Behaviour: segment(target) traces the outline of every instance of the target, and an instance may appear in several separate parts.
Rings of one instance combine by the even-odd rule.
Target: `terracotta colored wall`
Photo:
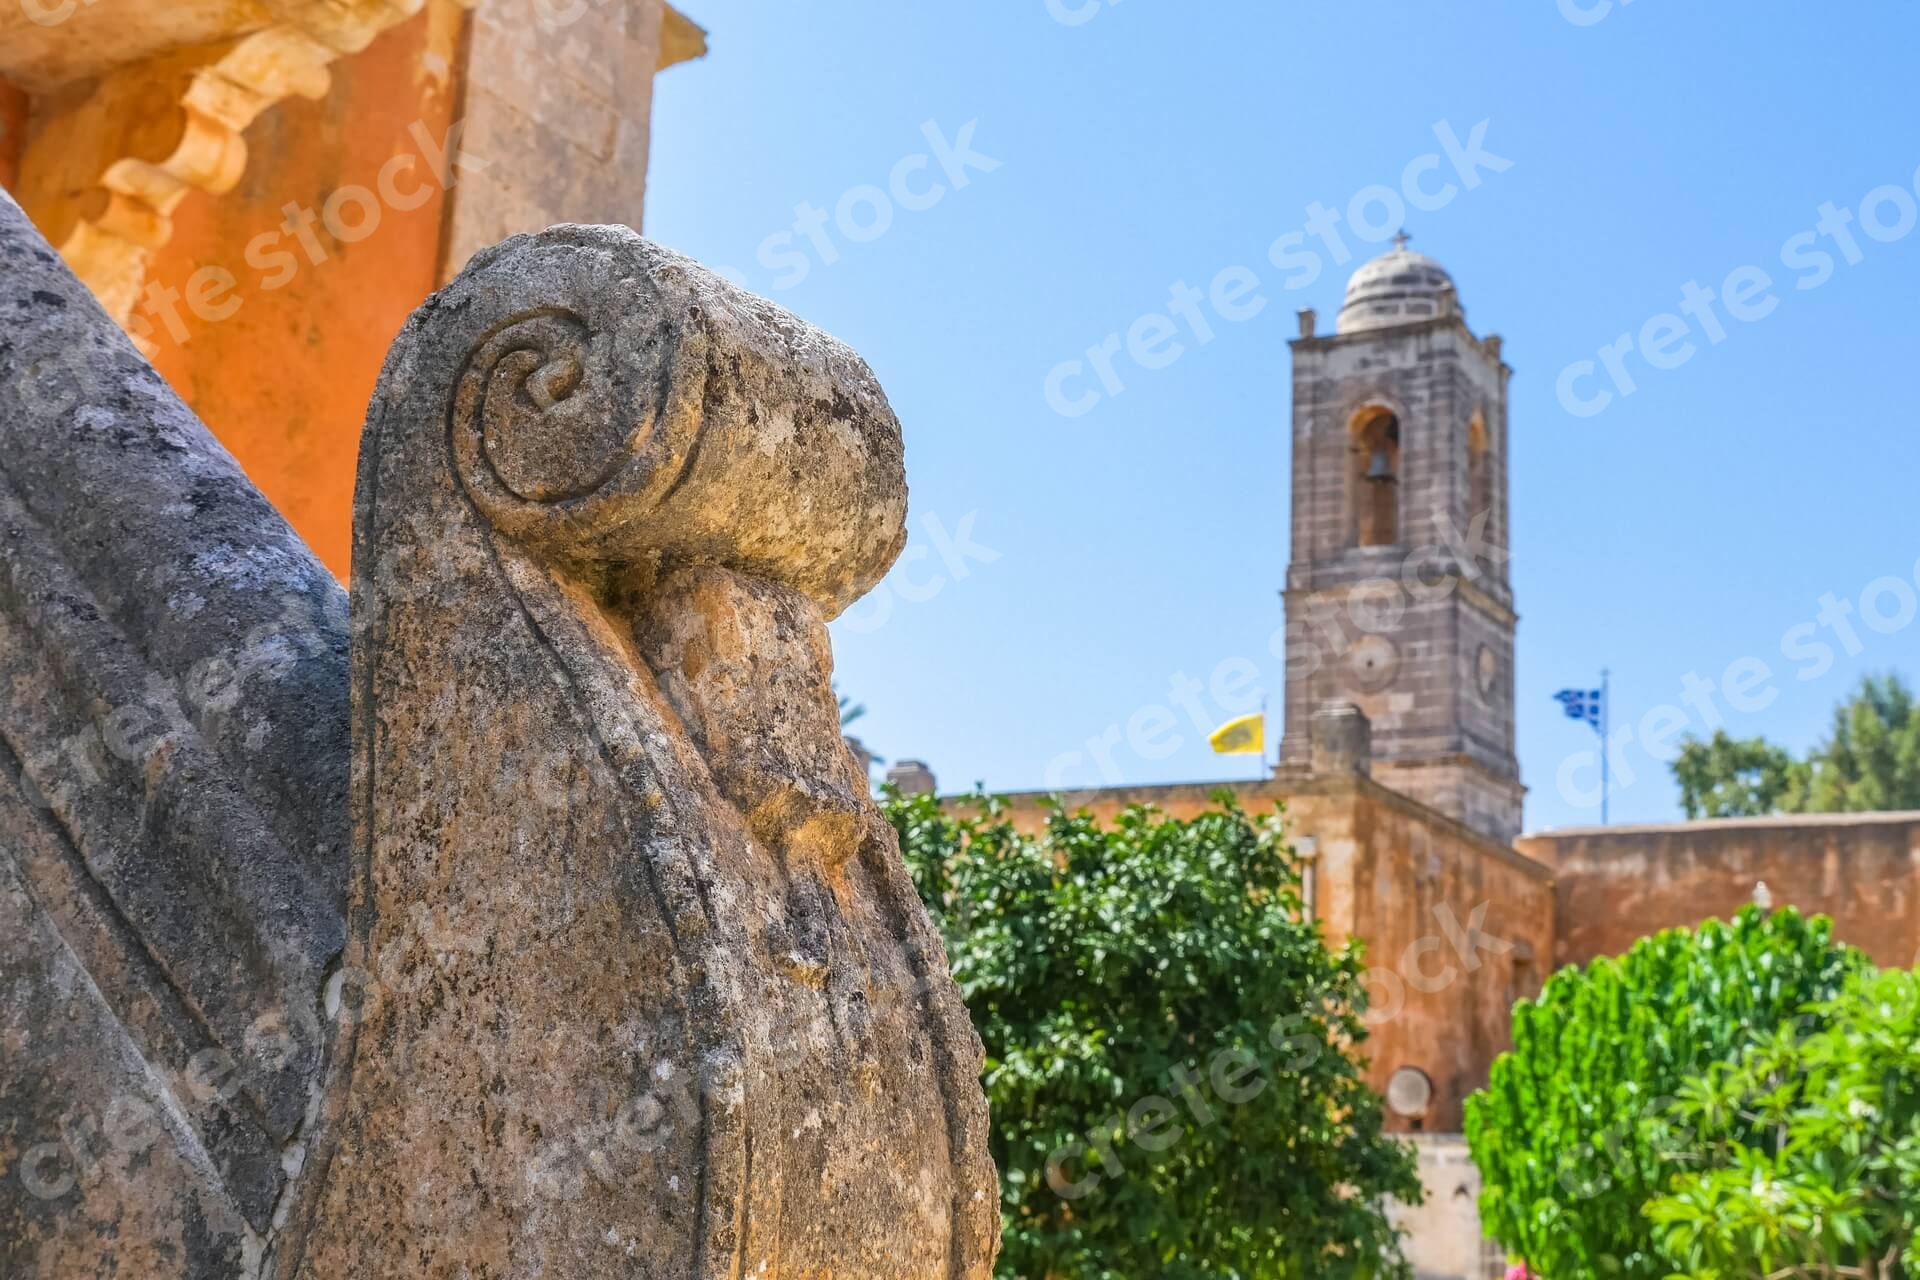
[[[1662,929],[1728,916],[1753,899],[1756,882],[1765,881],[1774,904],[1832,916],[1839,938],[1865,950],[1880,964],[1910,966],[1920,962],[1920,813],[1795,816],[1550,832],[1522,837],[1517,846],[1556,869],[1557,962],[1575,964],[1627,950],[1636,939]]]
[[[1364,1051],[1371,1060],[1370,1080],[1380,1090],[1399,1066],[1419,1067],[1434,1083],[1434,1104],[1421,1127],[1428,1132],[1458,1131],[1465,1096],[1484,1082],[1494,1056],[1509,1046],[1512,1000],[1535,992],[1553,952],[1554,900],[1550,871],[1455,821],[1360,777],[1350,775],[1275,782],[1229,784],[1249,813],[1265,812],[1276,799],[1286,799],[1293,835],[1315,840],[1317,913],[1334,943],[1353,936],[1365,943],[1368,965],[1386,972],[1371,989],[1376,1021]],[[1069,794],[1068,804],[1107,820],[1131,803],[1150,803],[1177,817],[1190,817],[1210,806],[1220,783],[1107,789]],[[1444,906],[1462,936],[1484,903],[1483,934],[1515,946],[1460,947],[1450,940],[1440,909]],[[1012,797],[1011,819],[1023,830],[1036,830],[1044,818],[1038,793]],[[1411,1124],[1394,1119],[1393,1128],[1407,1130]]]
[[[1130,787],[1108,787],[1061,793],[1061,798],[1071,811],[1088,813],[1104,822],[1110,822],[1119,812],[1134,805],[1152,805],[1176,818],[1189,819],[1214,806],[1214,794],[1224,788],[1232,791],[1249,813],[1258,817],[1270,812],[1274,802],[1291,800],[1293,792],[1269,782],[1244,781],[1229,783],[1201,783]],[[1018,830],[1033,833],[1043,828],[1046,812],[1044,802],[1051,792],[1026,792],[1007,795],[1009,806],[1008,818]],[[963,802],[957,797],[948,803]]]
[[[1553,947],[1553,889],[1546,869],[1447,818],[1372,783],[1356,780],[1349,845],[1321,836],[1322,913],[1332,930],[1341,926],[1366,943],[1369,964],[1396,975],[1372,991],[1375,1016],[1393,1015],[1376,1025],[1369,1045],[1374,1083],[1383,1089],[1393,1070],[1403,1066],[1419,1067],[1434,1083],[1434,1105],[1422,1128],[1430,1132],[1460,1130],[1464,1098],[1484,1083],[1493,1058],[1509,1046],[1512,1002],[1537,990]],[[1479,928],[1490,942],[1476,947],[1466,940],[1476,912],[1484,908]],[[1310,816],[1302,809],[1302,831]]]
[[[391,341],[410,312],[437,286],[444,196],[424,156],[390,184],[410,202],[423,182],[428,198],[410,212],[382,205],[378,227],[358,242],[344,244],[319,221],[311,232],[325,257],[316,264],[294,236],[280,231],[289,202],[320,212],[334,192],[353,185],[377,191],[381,168],[397,155],[422,153],[409,128],[419,121],[435,144],[443,143],[456,108],[455,51],[464,16],[450,0],[431,0],[424,12],[380,36],[364,52],[337,65],[330,94],[318,102],[290,99],[264,114],[248,132],[249,162],[238,188],[225,196],[191,195],[178,210],[172,241],[156,256],[148,281],[184,294],[197,270],[211,267],[232,273],[240,306],[229,318],[208,321],[179,305],[184,342],[163,323],[154,324],[155,363],[335,573],[347,572],[358,438],[371,392]],[[277,290],[264,287],[284,274],[281,251],[290,251],[298,270]],[[273,238],[254,254],[264,268],[248,262],[248,245],[264,234]],[[341,225],[357,224],[360,209],[344,210]]]

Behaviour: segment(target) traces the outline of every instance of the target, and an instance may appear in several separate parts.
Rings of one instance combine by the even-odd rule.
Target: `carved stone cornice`
[[[141,297],[152,258],[172,236],[174,212],[191,191],[222,195],[236,187],[247,166],[246,128],[287,97],[317,99],[329,92],[331,63],[362,51],[376,36],[420,11],[426,0],[204,0],[156,5],[142,0],[22,0],[0,6],[0,73],[40,96],[76,92],[115,132],[97,169],[60,184],[55,213],[26,195],[22,198],[111,316],[127,328]],[[705,31],[669,5],[660,6],[658,68],[705,55]],[[154,349],[135,332],[135,342],[149,356]],[[453,0],[470,9],[480,0]]]
[[[171,237],[173,212],[192,190],[224,195],[237,184],[248,162],[244,131],[264,112],[288,97],[321,98],[330,86],[329,64],[361,50],[381,32],[418,12],[425,0],[276,0],[268,6],[276,21],[241,38],[196,72],[178,102],[180,135],[171,153],[156,161],[129,155],[111,161],[100,178],[106,201],[100,213],[80,219],[60,246],[60,253],[115,320],[126,327],[141,291],[150,258]]]

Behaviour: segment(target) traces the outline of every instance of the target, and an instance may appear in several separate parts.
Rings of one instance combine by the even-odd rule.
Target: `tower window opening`
[[[1352,431],[1353,508],[1355,515],[1355,539],[1358,546],[1388,546],[1399,542],[1399,485],[1401,465],[1401,431],[1397,417],[1389,410],[1374,408],[1355,418]]]
[[[1494,503],[1493,481],[1489,435],[1483,414],[1476,412],[1469,425],[1467,459],[1469,509],[1467,513],[1467,527],[1484,529],[1478,538],[1491,544],[1498,535],[1495,526],[1493,509]],[[1490,574],[1494,567],[1488,557],[1482,557],[1481,569]]]

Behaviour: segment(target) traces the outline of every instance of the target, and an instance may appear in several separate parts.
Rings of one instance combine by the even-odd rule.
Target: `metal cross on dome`
[[[1398,251],[1404,251],[1411,238],[1409,233],[1402,229],[1396,233],[1393,239],[1394,248]]]

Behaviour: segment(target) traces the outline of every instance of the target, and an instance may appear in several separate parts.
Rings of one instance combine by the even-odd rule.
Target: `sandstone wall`
[[[17,180],[19,162],[23,151],[28,114],[28,100],[25,93],[4,78],[0,78],[0,186],[11,188]]]

